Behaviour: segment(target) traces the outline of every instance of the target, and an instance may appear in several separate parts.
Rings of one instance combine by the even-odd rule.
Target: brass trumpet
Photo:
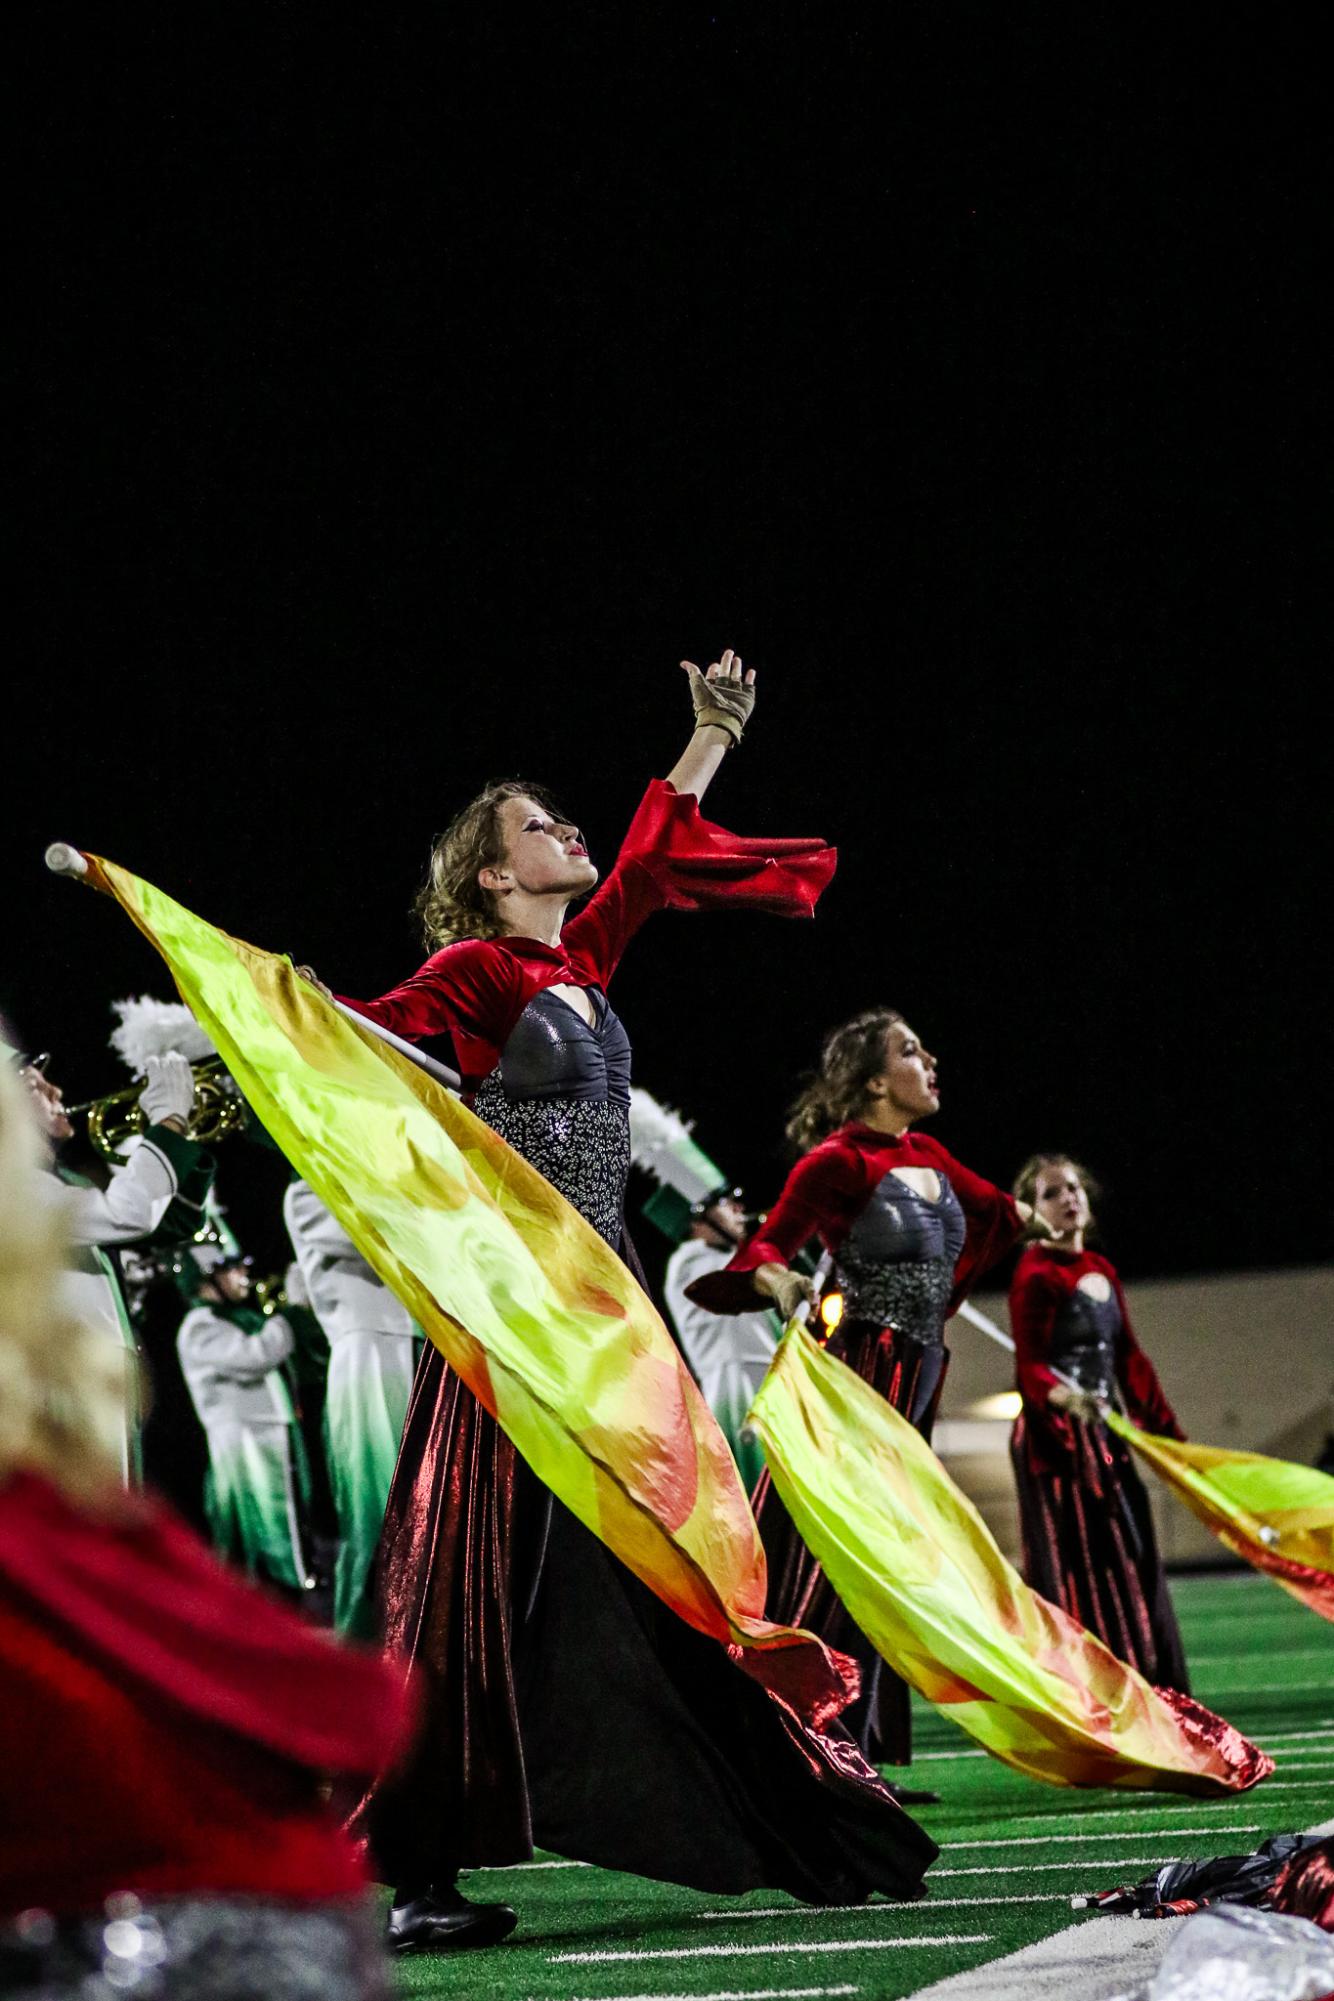
[[[187,1127],[190,1138],[210,1145],[241,1130],[247,1122],[247,1108],[220,1057],[211,1056],[192,1063],[195,1105]],[[86,1114],[88,1137],[100,1153],[109,1158],[116,1156],[130,1136],[143,1130],[147,1122],[137,1102],[146,1080],[140,1079],[125,1088],[82,1104],[65,1108],[68,1117]]]

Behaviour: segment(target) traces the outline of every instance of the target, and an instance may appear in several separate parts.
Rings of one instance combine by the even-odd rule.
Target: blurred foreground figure
[[[363,1780],[386,1764],[404,1734],[403,1682],[378,1660],[349,1653],[226,1572],[161,1503],[122,1490],[118,1465],[126,1363],[113,1345],[73,1317],[59,1283],[65,1247],[53,1208],[34,1199],[39,1142],[11,1067],[0,1064],[0,1884],[0,1992],[51,2001],[126,1993],[185,2001],[380,2001],[387,1991],[364,1900],[365,1872],[325,1799],[330,1777]]]
[[[1179,1439],[1184,1437],[1148,1357],[1136,1341],[1119,1277],[1109,1260],[1084,1246],[1092,1220],[1089,1177],[1065,1155],[1036,1155],[1014,1183],[1017,1197],[1033,1204],[1056,1240],[1029,1246],[1020,1258],[1010,1288],[1010,1311],[1022,1408],[1010,1444],[1020,1505],[1024,1577],[1032,1588],[1069,1613],[1154,1685],[1190,1693],[1182,1645],[1157,1549],[1149,1503],[1128,1448],[1100,1419],[1118,1392],[1130,1418],[1144,1430]]]
[[[114,1249],[151,1242],[161,1231],[177,1242],[199,1224],[216,1169],[212,1156],[186,1133],[195,1095],[189,1063],[179,1052],[149,1059],[139,1102],[146,1128],[126,1141],[123,1154],[114,1159],[106,1188],[101,1190],[60,1164],[57,1152],[75,1133],[59,1086],[46,1075],[47,1057],[13,1050],[5,1043],[3,1051],[28,1094],[28,1107],[43,1142],[34,1157],[34,1198],[59,1214],[65,1272],[62,1284],[70,1309],[82,1322],[97,1329],[129,1358],[121,1407],[119,1454],[122,1478],[128,1485],[141,1483],[143,1402],[139,1351]]]
[[[210,1450],[205,1509],[215,1548],[232,1562],[289,1590],[305,1591],[313,1587],[308,1528],[310,1480],[292,1394],[284,1370],[296,1347],[290,1323],[277,1312],[267,1316],[253,1303],[249,1260],[222,1247],[205,1244],[189,1246],[181,1264],[181,1287],[192,1304],[177,1334],[178,1358]]]
[[[309,1301],[329,1343],[325,1415],[326,1457],[338,1523],[339,1547],[335,1576],[334,1623],[339,1633],[371,1637],[376,1627],[369,1580],[395,1467],[416,1363],[413,1323],[406,1310],[376,1275],[333,1215],[303,1180],[291,1182],[284,1197],[284,1219]]]

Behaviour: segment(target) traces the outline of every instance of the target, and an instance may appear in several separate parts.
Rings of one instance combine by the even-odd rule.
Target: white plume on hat
[[[178,1003],[165,1003],[146,995],[114,1001],[111,1007],[120,1020],[109,1039],[112,1047],[135,1077],[144,1076],[148,1058],[177,1052],[192,1062],[218,1054],[214,1044],[185,1005]]]
[[[632,1085],[630,1111],[631,1150],[633,1163],[675,1190],[692,1204],[714,1193],[725,1183],[725,1175],[691,1138],[691,1127],[679,1114],[657,1101],[648,1091]]]

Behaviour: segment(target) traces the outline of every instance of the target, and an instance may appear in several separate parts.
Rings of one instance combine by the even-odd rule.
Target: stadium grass
[[[913,1810],[944,1851],[929,1875],[930,1896],[915,1907],[878,1903],[847,1911],[816,1911],[770,1891],[729,1900],[539,1856],[537,1866],[473,1872],[462,1885],[476,1899],[513,1902],[521,1920],[509,1942],[483,1953],[403,1959],[395,1971],[403,1997],[465,1996],[488,2001],[778,2001],[855,1996],[871,2001],[910,1996],[943,1976],[985,1964],[1078,1921],[1069,1897],[1137,1879],[1164,1859],[1246,1852],[1268,1834],[1310,1826],[1334,1815],[1334,1628],[1254,1572],[1214,1572],[1173,1581],[1196,1694],[1273,1753],[1275,1776],[1250,1793],[1217,1801],[1109,1790],[1079,1791],[1040,1786],[979,1753],[954,1725],[923,1704],[916,1708],[914,1779],[941,1791],[940,1805]]]

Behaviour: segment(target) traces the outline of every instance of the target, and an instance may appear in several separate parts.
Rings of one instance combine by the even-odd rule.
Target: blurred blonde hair
[[[18,1470],[40,1473],[77,1500],[91,1500],[118,1487],[126,1396],[126,1359],[114,1340],[74,1319],[62,1299],[61,1274],[68,1253],[56,1203],[42,1200],[42,1141],[22,1083],[9,1062],[0,1060],[0,1484]]]

